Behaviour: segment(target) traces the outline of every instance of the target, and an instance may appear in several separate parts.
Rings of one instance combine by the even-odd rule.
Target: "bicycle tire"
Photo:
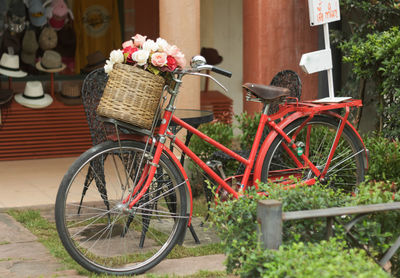
[[[145,146],[143,143],[131,141],[121,141],[121,146],[116,142],[108,141],[93,147],[80,156],[71,166],[61,182],[56,199],[55,212],[56,225],[59,236],[65,248],[73,259],[89,271],[117,275],[130,275],[143,273],[157,264],[171,251],[185,231],[188,219],[187,210],[185,182],[172,162],[163,152],[155,176],[147,192],[131,210],[127,210],[127,206],[121,202],[128,194],[129,185],[133,185],[134,173],[142,171],[136,168]]]
[[[340,188],[345,192],[354,192],[358,184],[364,180],[365,168],[366,162],[363,145],[356,133],[346,124],[343,132],[329,167],[326,178],[321,182],[326,183],[335,188]],[[283,131],[290,137],[301,127],[300,131],[296,138],[295,143],[304,142],[308,142],[309,148],[309,152],[308,157],[321,172],[327,159],[335,137],[335,135],[340,123],[339,119],[328,115],[315,115],[303,128],[302,125],[308,118],[306,117],[295,120],[286,127]],[[286,177],[291,171],[303,180],[314,178],[319,178],[314,176],[309,168],[302,169],[300,174],[292,159],[290,159],[288,153],[283,149],[282,144],[285,143],[282,136],[278,135],[272,143],[265,157],[262,168],[261,181],[266,182],[273,175],[273,171],[285,170]],[[310,139],[307,141],[306,136],[308,127],[310,127]],[[292,149],[291,149],[292,154],[298,156]]]

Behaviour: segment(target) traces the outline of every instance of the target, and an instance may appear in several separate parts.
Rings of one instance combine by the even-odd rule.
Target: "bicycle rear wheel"
[[[321,182],[326,183],[335,188],[340,188],[346,192],[354,192],[358,184],[364,180],[365,168],[365,151],[362,143],[356,134],[350,127],[346,125],[340,138],[339,143],[330,164],[325,178]],[[339,119],[333,117],[322,115],[317,115],[304,126],[302,124],[309,118],[301,118],[290,123],[284,130],[289,137],[296,135],[295,142],[297,146],[304,145],[303,149],[304,153],[315,166],[321,171],[324,169],[338,129],[340,125]],[[281,136],[278,135],[271,144],[263,163],[261,181],[266,182],[268,178],[279,179],[286,178],[292,175],[302,180],[307,180],[313,178],[317,178],[306,164],[302,166],[296,165],[291,156],[296,156],[304,164],[302,160],[292,148],[288,149],[286,143]]]
[[[121,146],[116,142],[106,142],[92,148],[80,156],[70,168],[63,179],[58,192],[55,209],[55,214],[57,229],[62,243],[73,259],[90,271],[118,275],[129,275],[142,273],[158,264],[172,249],[183,234],[188,221],[185,182],[169,159],[163,154],[160,160],[159,166],[148,190],[133,208],[129,209],[128,204],[123,202],[132,191],[134,187],[134,181],[139,179],[144,169],[137,166],[146,164],[146,159],[140,163],[144,150],[144,144],[131,141],[122,141]],[[134,179],[138,172],[139,178]]]

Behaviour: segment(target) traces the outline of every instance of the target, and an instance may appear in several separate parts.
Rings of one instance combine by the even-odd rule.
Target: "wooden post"
[[[282,203],[278,201],[274,200],[262,200],[258,202],[257,211],[257,220],[261,227],[258,229],[259,237],[263,244],[264,248],[273,249],[278,249],[282,242]]]
[[[333,235],[333,224],[334,218],[332,217],[327,217],[326,222],[326,239],[329,240]]]

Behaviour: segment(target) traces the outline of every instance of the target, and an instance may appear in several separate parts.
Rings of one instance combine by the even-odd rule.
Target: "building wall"
[[[298,65],[302,54],[313,51],[318,50],[318,28],[310,26],[307,0],[288,1],[262,0],[201,0],[201,46],[215,48],[223,58],[223,62],[219,66],[233,72],[231,80],[217,76],[228,88],[228,94],[234,101],[234,110],[236,114],[241,113],[244,109],[250,111],[259,111],[259,105],[244,101],[241,86],[244,82],[251,82],[263,84],[269,84],[275,74],[284,69],[290,69],[296,71],[300,76],[303,86],[302,99],[310,99],[317,98],[318,92],[318,74],[308,75],[304,73]],[[223,91],[211,81],[209,89]]]
[[[300,69],[299,64],[302,54],[313,51],[318,50],[318,28],[310,27],[308,5],[307,0],[286,1],[266,0],[243,0],[243,21],[244,61],[245,59],[243,76],[244,82],[268,84],[276,73],[285,69],[289,69],[293,70],[299,74],[303,83],[302,99],[312,99],[317,97],[318,93],[318,74],[307,75]],[[259,111],[259,105],[254,103],[244,103],[244,109],[252,112]]]
[[[218,66],[231,71],[233,75],[231,79],[212,74],[228,88],[228,93],[224,93],[234,100],[234,114],[242,113],[244,108],[249,111],[259,111],[259,106],[244,101],[241,85],[245,82],[251,82],[263,84],[269,84],[274,75],[278,72],[285,69],[292,69],[300,75],[303,85],[302,99],[318,98],[318,74],[308,75],[303,72],[298,65],[302,54],[308,52],[318,50],[318,27],[310,28],[307,0],[286,1],[266,0],[200,0],[200,41],[198,47],[191,47],[185,45],[189,38],[196,40],[197,27],[193,26],[193,31],[181,31],[192,29],[182,25],[195,24],[196,12],[197,8],[194,2],[185,2],[184,6],[179,0],[163,1],[168,9],[174,2],[182,9],[170,9],[170,11],[158,10],[153,5],[158,6],[159,0],[143,1],[137,0],[131,1],[125,0],[125,39],[131,33],[141,32],[145,34],[151,33],[154,38],[159,34],[158,20],[143,20],[137,17],[150,9],[155,16],[159,12],[167,24],[160,23],[161,32],[184,50],[188,61],[198,52],[200,47],[211,47],[217,49],[223,60]],[[193,102],[194,92],[180,94],[180,107],[198,107]],[[211,81],[208,89],[223,91],[218,85]],[[186,6],[190,6],[189,13],[180,11]],[[203,89],[205,81],[203,77],[201,84]],[[192,77],[188,77],[189,82],[194,82]],[[139,27],[144,21],[146,26]],[[146,15],[149,19],[152,15]],[[194,83],[191,87],[197,87]],[[186,86],[185,91],[190,88]],[[150,29],[146,31],[145,27]]]
[[[242,90],[241,87],[243,79],[243,62],[242,23],[242,0],[201,0],[201,10],[200,14],[201,20],[200,24],[201,32],[200,43],[202,47],[211,47],[217,49],[218,53],[223,57],[222,63],[216,66],[223,68],[234,73],[230,79],[217,74],[212,75],[229,89],[227,94],[217,85],[213,81],[209,81],[209,89],[221,91],[234,100],[233,108],[235,114],[240,114],[243,110]],[[205,79],[202,79],[202,88],[204,88]]]

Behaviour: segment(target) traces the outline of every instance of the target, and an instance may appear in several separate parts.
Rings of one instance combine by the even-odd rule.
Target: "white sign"
[[[330,69],[332,69],[332,65],[331,50],[330,49],[326,49],[322,50],[303,54],[300,63],[300,65],[304,71],[308,74],[310,74]]]
[[[308,0],[309,7],[310,21],[311,26],[319,25],[331,22],[340,20],[340,9],[339,0]]]

